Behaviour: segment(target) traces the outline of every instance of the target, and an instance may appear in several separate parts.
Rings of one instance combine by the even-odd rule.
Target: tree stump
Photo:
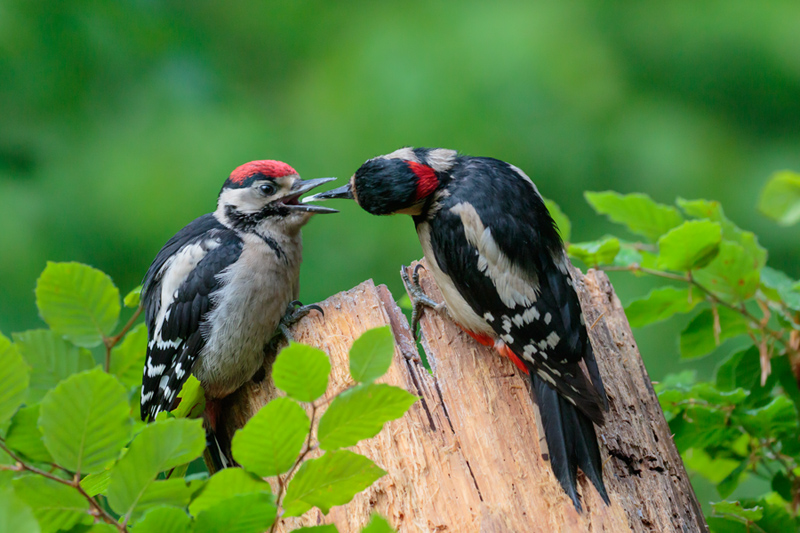
[[[300,322],[293,331],[297,341],[321,348],[331,357],[332,370],[326,399],[352,384],[348,371],[347,353],[354,339],[370,328],[390,324],[396,340],[394,363],[382,381],[405,388],[421,398],[402,419],[388,423],[379,435],[352,448],[372,459],[388,473],[347,505],[336,507],[325,517],[316,508],[303,517],[286,520],[280,531],[289,531],[299,526],[334,523],[341,533],[359,532],[374,511],[382,514],[399,532],[538,532],[607,531],[700,532],[708,529],[641,358],[622,308],[605,274],[591,270],[585,277],[577,270],[572,271],[610,403],[606,426],[597,430],[604,461],[604,477],[612,505],[605,505],[591,483],[581,475],[578,485],[585,511],[579,514],[556,480],[542,452],[544,442],[527,378],[491,349],[477,344],[450,320],[428,309],[421,320],[422,343],[433,372],[428,372],[418,360],[416,346],[407,322],[385,285],[376,287],[371,280],[321,303],[325,316],[314,313]],[[247,384],[229,400],[228,430],[231,434],[277,393],[269,377],[260,384]],[[433,280],[422,270],[421,283],[426,293],[438,301],[442,298]]]

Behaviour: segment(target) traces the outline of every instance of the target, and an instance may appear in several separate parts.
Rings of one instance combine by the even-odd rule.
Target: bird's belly
[[[420,223],[417,228],[421,244],[431,273],[442,294],[447,307],[448,314],[464,329],[480,335],[495,337],[494,331],[487,321],[476,313],[461,295],[449,276],[443,272],[436,261],[435,255],[430,243],[430,227],[428,223]]]
[[[206,323],[215,325],[204,333],[206,344],[196,362],[193,370],[195,375],[201,382],[208,397],[219,398],[229,395],[249,380],[263,364],[265,345],[276,332],[289,303],[295,298],[294,292],[297,285],[296,269],[288,268],[284,263],[273,261],[248,261],[246,257],[221,276],[229,277],[223,288],[214,295],[216,306]]]

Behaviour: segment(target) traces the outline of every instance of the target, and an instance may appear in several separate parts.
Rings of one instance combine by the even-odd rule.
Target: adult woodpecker
[[[602,478],[602,464],[593,422],[602,426],[608,404],[578,299],[568,269],[568,262],[558,230],[533,182],[520,168],[493,158],[460,156],[456,151],[444,149],[404,148],[369,160],[360,167],[345,186],[309,197],[303,202],[335,198],[352,198],[365,210],[378,216],[399,213],[412,215],[431,272],[444,297],[447,312],[471,337],[510,358],[522,372],[530,376],[542,419],[551,465],[556,477],[579,511],[581,507],[576,488],[576,470],[581,469],[608,504],[608,497]],[[445,307],[425,297],[417,283],[411,285],[414,302],[441,309]]]
[[[332,209],[298,203],[298,198],[308,191],[335,178],[302,180],[292,167],[280,160],[251,161],[236,168],[222,186],[215,211],[197,218],[172,237],[157,254],[143,281],[142,299],[149,336],[141,392],[141,418],[152,421],[160,411],[168,411],[175,407],[177,393],[192,372],[201,383],[206,394],[206,424],[209,431],[209,447],[217,467],[225,466],[228,442],[215,443],[214,430],[218,421],[218,401],[233,392],[250,379],[263,367],[265,346],[279,330],[282,320],[296,318],[294,306],[298,293],[302,245],[300,231],[314,213],[336,213]]]

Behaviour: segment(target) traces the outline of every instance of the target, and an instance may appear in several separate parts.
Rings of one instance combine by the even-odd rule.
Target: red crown
[[[275,160],[259,160],[246,163],[236,168],[230,175],[230,180],[235,183],[240,184],[249,177],[255,174],[262,174],[268,177],[277,178],[290,175],[297,174],[294,168],[283,162]]]

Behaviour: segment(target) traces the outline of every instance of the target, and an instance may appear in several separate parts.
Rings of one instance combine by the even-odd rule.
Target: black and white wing
[[[214,306],[213,292],[219,288],[218,275],[240,257],[243,244],[238,235],[218,222],[211,213],[195,220],[172,237],[157,255],[143,281],[142,297],[148,334],[148,345],[141,392],[141,415],[143,420],[152,419],[161,411],[173,409],[177,393],[189,375],[198,354],[205,344],[202,324],[206,315]]]
[[[580,305],[569,274],[562,243],[544,203],[532,183],[519,169],[501,161],[485,158],[466,158],[463,164],[453,170],[450,196],[443,199],[430,228],[431,247],[436,253],[435,259],[442,271],[450,277],[461,295],[476,314],[488,322],[496,333],[526,365],[531,373],[537,375],[598,424],[602,424],[606,399],[582,316]],[[579,365],[580,361],[585,361],[590,381]],[[516,200],[512,202],[493,201],[495,198]]]

